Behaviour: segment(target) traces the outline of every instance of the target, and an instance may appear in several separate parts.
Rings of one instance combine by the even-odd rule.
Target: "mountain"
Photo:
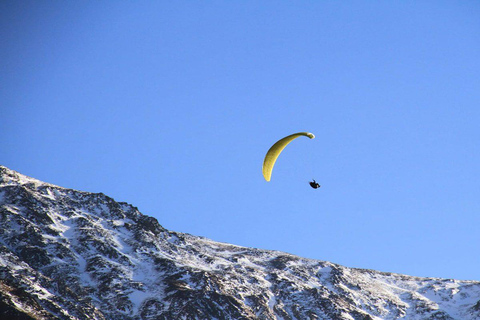
[[[375,319],[480,319],[480,282],[418,277],[345,267],[330,262],[307,259],[281,252],[249,248],[217,242],[205,238],[167,230],[160,225],[156,219],[142,214],[132,205],[116,201],[101,193],[92,193],[63,188],[25,176],[0,165],[0,319],[139,319]]]

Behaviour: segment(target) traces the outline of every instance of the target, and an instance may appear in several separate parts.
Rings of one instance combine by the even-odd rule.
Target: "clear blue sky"
[[[53,1],[1,1],[0,6],[0,163],[14,170],[60,186],[105,194],[137,206],[142,213],[156,217],[165,228],[244,246],[278,250],[349,266],[422,276],[480,280],[480,4],[476,1],[208,1],[75,2]],[[314,132],[316,139],[299,138],[282,153],[269,184],[262,178],[261,167],[265,152],[277,139],[300,130]],[[314,177],[323,187],[313,191],[306,182]]]

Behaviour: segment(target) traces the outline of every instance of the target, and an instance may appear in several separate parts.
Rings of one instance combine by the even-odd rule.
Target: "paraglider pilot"
[[[310,186],[315,189],[320,188],[318,187],[322,187],[313,179],[313,181],[309,182]]]

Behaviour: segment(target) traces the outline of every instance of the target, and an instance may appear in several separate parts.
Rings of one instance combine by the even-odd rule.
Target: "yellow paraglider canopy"
[[[270,181],[273,167],[278,157],[284,148],[293,140],[301,136],[305,136],[311,139],[315,138],[314,134],[307,132],[300,132],[285,137],[276,142],[268,151],[266,155],[263,163],[262,172],[264,177],[266,181]]]

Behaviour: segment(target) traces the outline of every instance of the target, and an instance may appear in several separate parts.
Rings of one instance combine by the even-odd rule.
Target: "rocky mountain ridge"
[[[45,183],[0,166],[0,319],[195,319],[450,319],[467,320],[480,319],[480,282],[418,277],[345,267],[330,262],[307,259],[281,252],[242,247],[168,230],[162,227],[155,218],[144,215],[131,205],[115,201],[104,194],[84,192],[60,187]]]

